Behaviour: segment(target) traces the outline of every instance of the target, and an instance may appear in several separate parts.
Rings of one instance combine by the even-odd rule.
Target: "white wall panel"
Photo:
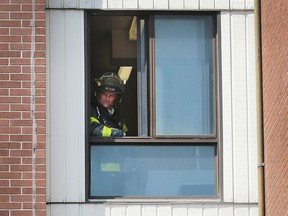
[[[249,216],[249,206],[239,205],[237,206],[236,204],[234,207],[234,216]]]
[[[95,1],[92,0],[93,3],[94,1],[93,7],[93,8],[100,9],[107,9],[108,7],[108,0],[95,0]]]
[[[203,216],[202,211],[202,204],[196,204],[192,205],[193,204],[189,205],[188,206],[188,216]]]
[[[214,4],[215,4],[214,0],[201,0],[200,3],[200,9],[213,10],[214,10]]]
[[[80,2],[77,0],[65,0],[64,3],[64,7],[67,8],[79,8],[78,3]]]
[[[85,126],[84,103],[84,46],[83,11],[68,11],[52,10],[47,12],[48,24],[47,29],[48,46],[48,89],[48,110],[49,116],[48,141],[49,154],[48,163],[48,178],[49,189],[47,199],[52,202],[60,201],[83,201],[85,197],[85,186],[84,182],[85,170],[84,161],[85,137],[84,124]]]
[[[158,205],[157,208],[157,216],[172,216],[172,209],[171,205]]]
[[[258,178],[257,175],[257,157],[254,156],[257,155],[257,125],[255,117],[256,115],[256,85],[255,62],[255,54],[254,31],[254,15],[251,13],[247,15],[246,22],[246,38],[247,44],[246,42],[247,58],[247,93],[248,91],[247,97],[248,105],[247,103],[248,115],[248,142],[249,174],[249,202],[257,202],[258,198],[258,187],[256,187]]]
[[[138,9],[138,0],[123,0],[123,8],[126,9]]]
[[[163,205],[159,204],[157,205],[143,204],[139,205],[131,204],[114,205],[108,204],[54,204],[48,206],[47,212],[47,216],[90,216],[157,216],[258,216],[257,206],[256,204],[252,205],[245,204],[237,205],[218,204],[209,204],[204,205],[198,204],[191,204],[188,209],[186,205],[169,205],[167,204]]]
[[[244,12],[240,12],[238,13],[233,13],[231,16],[231,45],[232,51],[231,55],[232,65],[232,102],[233,134],[233,155],[234,163],[233,161],[234,185],[234,200],[236,203],[241,202],[248,202],[249,185],[248,178],[248,135],[247,137],[248,130],[247,107],[247,92],[246,51],[246,17]]]
[[[256,98],[255,75],[254,34],[254,16],[252,12],[221,12],[221,48],[222,70],[222,85],[223,117],[223,198],[225,202],[257,202],[257,156],[256,123],[256,106],[255,102]]]
[[[215,0],[215,9],[229,9],[230,5],[230,1],[228,0]]]
[[[184,0],[184,8],[187,10],[195,10],[199,9],[199,0]]]
[[[212,204],[210,205],[203,205],[203,216],[213,216],[211,215],[216,216],[216,215],[218,216],[218,206],[216,205],[212,205]]]
[[[126,216],[141,216],[141,205],[131,205],[127,206],[126,213],[127,211]]]
[[[63,8],[64,6],[64,1],[66,0],[46,0],[46,7],[49,8]]]
[[[254,9],[254,0],[246,0],[246,9],[250,10]]]
[[[184,9],[184,0],[169,0],[169,9],[172,10],[177,10]]]
[[[221,50],[222,84],[222,113],[223,140],[222,146],[223,152],[223,198],[224,202],[232,202],[234,197],[233,190],[233,150],[232,113],[232,99],[231,66],[231,34],[230,29],[231,25],[229,12],[221,12]]]
[[[245,9],[245,0],[230,0],[230,9],[234,9],[241,10]]]
[[[172,210],[172,216],[179,216],[177,215],[182,216],[188,216],[188,210],[187,205],[173,205]]]
[[[48,162],[47,167],[47,197],[48,201],[54,200],[63,201],[65,196],[65,168],[63,160],[65,153],[65,137],[63,134],[63,128],[65,128],[65,106],[61,106],[57,107],[57,104],[62,104],[62,100],[66,97],[65,89],[62,82],[65,78],[65,73],[58,73],[55,71],[65,71],[65,64],[63,64],[63,57],[64,49],[62,45],[65,40],[64,36],[65,34],[63,26],[64,26],[64,19],[56,13],[52,12],[47,13],[47,49],[48,53],[47,54],[47,96],[48,100],[47,105],[47,119],[50,119],[47,122],[47,152],[49,152],[47,159]],[[56,143],[53,146],[52,143]]]
[[[93,9],[107,9],[107,4],[109,9],[157,9],[165,9],[176,10],[180,9],[191,10],[225,10],[229,9],[234,10],[253,10],[254,6],[254,0],[46,0],[46,4],[47,8],[62,8]]]
[[[169,0],[154,0],[154,8],[155,10],[160,9],[158,10],[166,9],[170,9],[168,8],[169,6]]]
[[[148,9],[153,9],[154,5],[154,1],[152,0],[138,0],[139,2],[139,9],[145,10]]]
[[[157,216],[157,210],[156,205],[144,205],[142,208],[142,215],[140,216]]]
[[[126,206],[124,205],[119,205],[115,206],[112,206],[110,212],[111,212],[111,216],[124,216],[124,215],[126,216]]]
[[[219,213],[218,211],[219,216],[233,216],[234,214],[234,209],[232,204],[228,205],[225,205],[219,206]]]
[[[123,4],[122,0],[107,0],[108,2],[108,9],[122,9],[123,5]]]

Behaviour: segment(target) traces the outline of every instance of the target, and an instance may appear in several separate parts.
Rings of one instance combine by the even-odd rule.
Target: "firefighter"
[[[122,94],[124,91],[124,85],[123,81],[119,77],[119,76],[112,72],[106,72],[98,79],[96,79],[96,89],[95,96],[96,96],[94,105],[92,103],[90,119],[91,136],[104,137],[121,137],[126,136],[128,129],[123,121],[120,116],[115,104],[121,101]]]

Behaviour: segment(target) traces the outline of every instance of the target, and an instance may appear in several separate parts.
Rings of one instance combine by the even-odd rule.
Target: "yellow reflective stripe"
[[[123,131],[126,132],[128,131],[128,129],[125,123],[123,126]]]
[[[112,129],[108,127],[104,126],[103,129],[102,136],[105,137],[110,137],[112,133]]]
[[[94,117],[90,117],[90,124],[94,123],[92,122],[100,123],[98,119]]]
[[[120,172],[121,170],[121,165],[118,163],[101,163],[100,168],[102,172]]]

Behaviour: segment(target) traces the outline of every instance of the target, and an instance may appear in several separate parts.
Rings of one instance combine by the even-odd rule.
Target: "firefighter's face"
[[[112,92],[100,92],[99,97],[99,101],[102,105],[103,106],[108,109],[112,107],[114,104],[117,97],[117,94]]]

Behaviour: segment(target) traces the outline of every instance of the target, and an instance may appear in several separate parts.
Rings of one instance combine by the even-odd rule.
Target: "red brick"
[[[11,141],[31,141],[32,139],[32,135],[11,135],[10,138]]]
[[[9,197],[10,199],[9,195],[0,195],[0,202],[9,202]],[[0,212],[0,216],[1,216],[1,210]]]
[[[0,165],[0,171],[9,171],[9,165]]]
[[[5,57],[9,58],[10,57],[20,57],[21,55],[20,51],[10,51],[4,50],[6,51],[0,51],[0,56],[1,58]]]
[[[5,210],[0,210],[0,216],[9,216],[9,211]]]
[[[9,150],[0,150],[0,157],[3,156],[9,156]]]
[[[11,186],[14,187],[23,187],[32,186],[32,180],[27,180],[28,179],[24,180],[11,180]]]
[[[21,192],[21,188],[17,187],[18,188],[14,187],[2,187],[0,191],[0,194],[20,194]]]
[[[17,103],[21,102],[21,98],[19,97],[0,97],[0,103]],[[2,112],[0,112],[1,114],[2,116]]]

